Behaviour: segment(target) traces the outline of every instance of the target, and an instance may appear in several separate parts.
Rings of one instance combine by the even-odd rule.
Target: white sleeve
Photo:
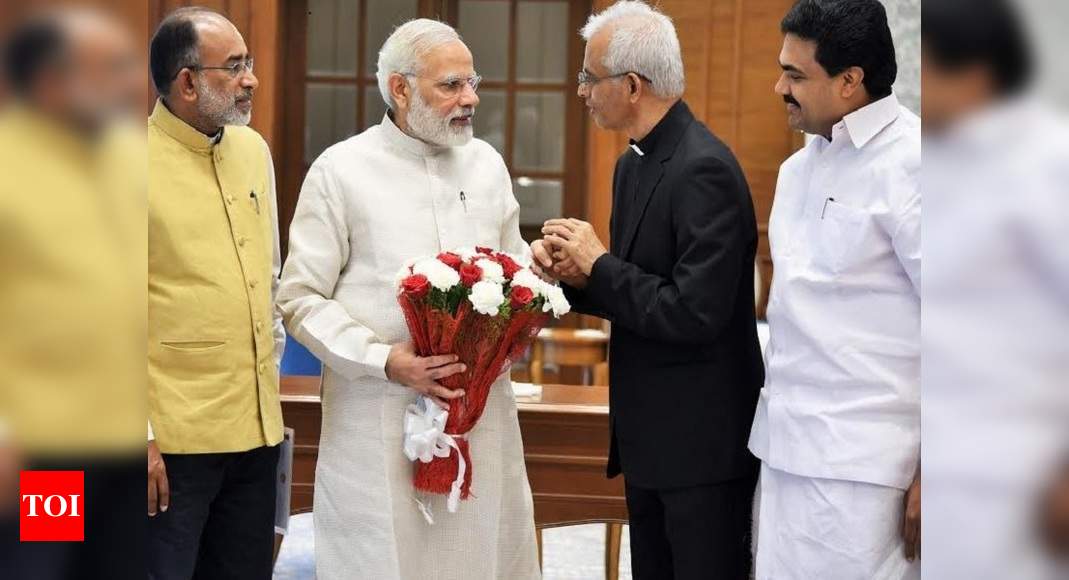
[[[501,164],[501,183],[500,187],[505,197],[504,206],[503,229],[501,235],[501,251],[521,256],[529,263],[531,258],[531,251],[529,246],[522,237],[520,231],[520,206],[514,195],[512,180],[502,159]]]
[[[325,365],[350,380],[363,376],[371,376],[386,380],[385,366],[391,345],[376,342],[374,332],[353,318],[341,303],[333,299],[334,290],[341,272],[348,263],[351,249],[345,205],[336,187],[336,181],[327,159],[321,156],[310,169],[303,185],[290,230],[288,256],[282,274],[278,303],[290,333]]]
[[[273,228],[273,246],[271,292],[273,308],[272,317],[272,329],[274,341],[276,366],[280,365],[286,344],[286,336],[283,321],[282,311],[277,300],[280,281],[281,267],[281,258],[278,213],[276,180],[271,153],[265,142],[265,152],[268,168],[269,183],[266,194]]]

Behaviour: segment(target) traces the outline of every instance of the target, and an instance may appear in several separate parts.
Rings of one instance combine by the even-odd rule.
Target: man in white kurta
[[[905,505],[919,500],[920,404],[920,120],[893,95],[894,54],[882,6],[875,0],[801,0],[783,21],[785,38],[780,60],[784,73],[775,89],[787,101],[789,125],[813,135],[813,139],[781,166],[768,229],[774,272],[767,313],[771,336],[766,351],[766,380],[760,398],[748,447],[761,461],[755,571],[757,580],[895,580],[919,577],[919,563],[911,557],[919,539]],[[837,38],[869,38],[845,51]],[[864,63],[837,70],[842,61]],[[856,52],[879,46],[878,54]],[[837,52],[838,64],[826,56]]]
[[[483,417],[469,435],[474,473],[471,499],[461,502],[457,513],[448,513],[444,496],[421,496],[435,517],[433,525],[423,518],[412,483],[414,465],[402,453],[403,412],[421,394],[415,388],[387,379],[388,363],[410,336],[396,298],[397,273],[405,261],[457,248],[484,246],[523,255],[529,252],[519,233],[518,209],[505,163],[489,144],[470,137],[470,113],[478,102],[470,54],[448,25],[417,19],[399,28],[384,44],[379,63],[380,86],[392,110],[379,124],[326,150],[312,165],[305,180],[292,224],[279,298],[290,333],[324,363],[322,391],[323,420],[314,501],[317,577],[321,579],[430,580],[531,579],[539,576],[532,504],[513,393],[507,373],[492,386]],[[458,70],[442,53],[466,54]]]

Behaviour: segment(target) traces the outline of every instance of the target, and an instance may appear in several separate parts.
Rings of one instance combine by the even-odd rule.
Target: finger
[[[904,525],[903,536],[905,547],[905,555],[907,560],[912,561],[915,557],[916,549],[916,522],[907,517]]]
[[[161,466],[161,469],[157,476],[157,483],[159,491],[158,498],[158,503],[160,512],[166,512],[169,507],[169,482],[165,467]]]
[[[446,401],[438,397],[429,394],[425,394],[425,396],[432,400],[436,405],[446,410],[450,409],[449,408],[449,403]]]
[[[437,355],[420,358],[424,369],[429,369],[439,367],[457,362],[459,357],[452,354],[445,355]]]
[[[565,250],[572,250],[572,242],[569,240],[558,236],[554,234],[548,234],[545,238],[553,241],[553,242]]]
[[[579,231],[584,230],[588,228],[592,229],[589,223],[575,218],[571,218],[567,220],[570,227],[575,231]]]
[[[155,516],[157,512],[157,490],[156,479],[154,475],[150,475],[148,478],[147,489],[147,494],[148,498],[147,507],[148,515],[151,517]]]
[[[462,389],[452,390],[437,383],[433,383],[430,389],[432,395],[445,400],[450,400],[459,398],[464,396],[467,393]]]
[[[464,372],[467,366],[462,363],[456,363],[448,365],[429,369],[428,370],[429,379],[436,380],[445,378]]]
[[[552,266],[552,259],[544,244],[539,240],[532,245],[532,252],[538,263],[547,267]]]
[[[559,248],[565,243],[571,240],[576,236],[570,229],[557,225],[543,227],[542,231],[544,238],[552,243]]]
[[[574,227],[572,224],[571,220],[563,218],[556,218],[545,221],[543,227],[561,227],[570,230]]]

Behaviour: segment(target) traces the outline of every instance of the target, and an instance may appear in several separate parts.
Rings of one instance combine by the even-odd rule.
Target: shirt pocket
[[[830,199],[825,204],[818,218],[811,221],[812,264],[815,268],[828,273],[837,274],[849,267],[860,252],[859,246],[871,221],[867,212]]]

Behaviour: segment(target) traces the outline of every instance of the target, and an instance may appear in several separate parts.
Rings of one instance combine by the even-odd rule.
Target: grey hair
[[[396,107],[389,90],[389,79],[392,73],[421,73],[423,57],[432,50],[444,44],[461,40],[460,35],[451,26],[436,20],[422,18],[410,20],[395,29],[383,44],[379,53],[376,76],[379,90],[384,101],[391,110]]]
[[[663,98],[681,97],[685,89],[685,79],[680,46],[674,25],[668,16],[639,0],[621,0],[599,13],[592,14],[580,32],[583,39],[588,41],[607,25],[612,25],[612,36],[602,63],[611,74],[636,73],[650,80],[654,94]]]

